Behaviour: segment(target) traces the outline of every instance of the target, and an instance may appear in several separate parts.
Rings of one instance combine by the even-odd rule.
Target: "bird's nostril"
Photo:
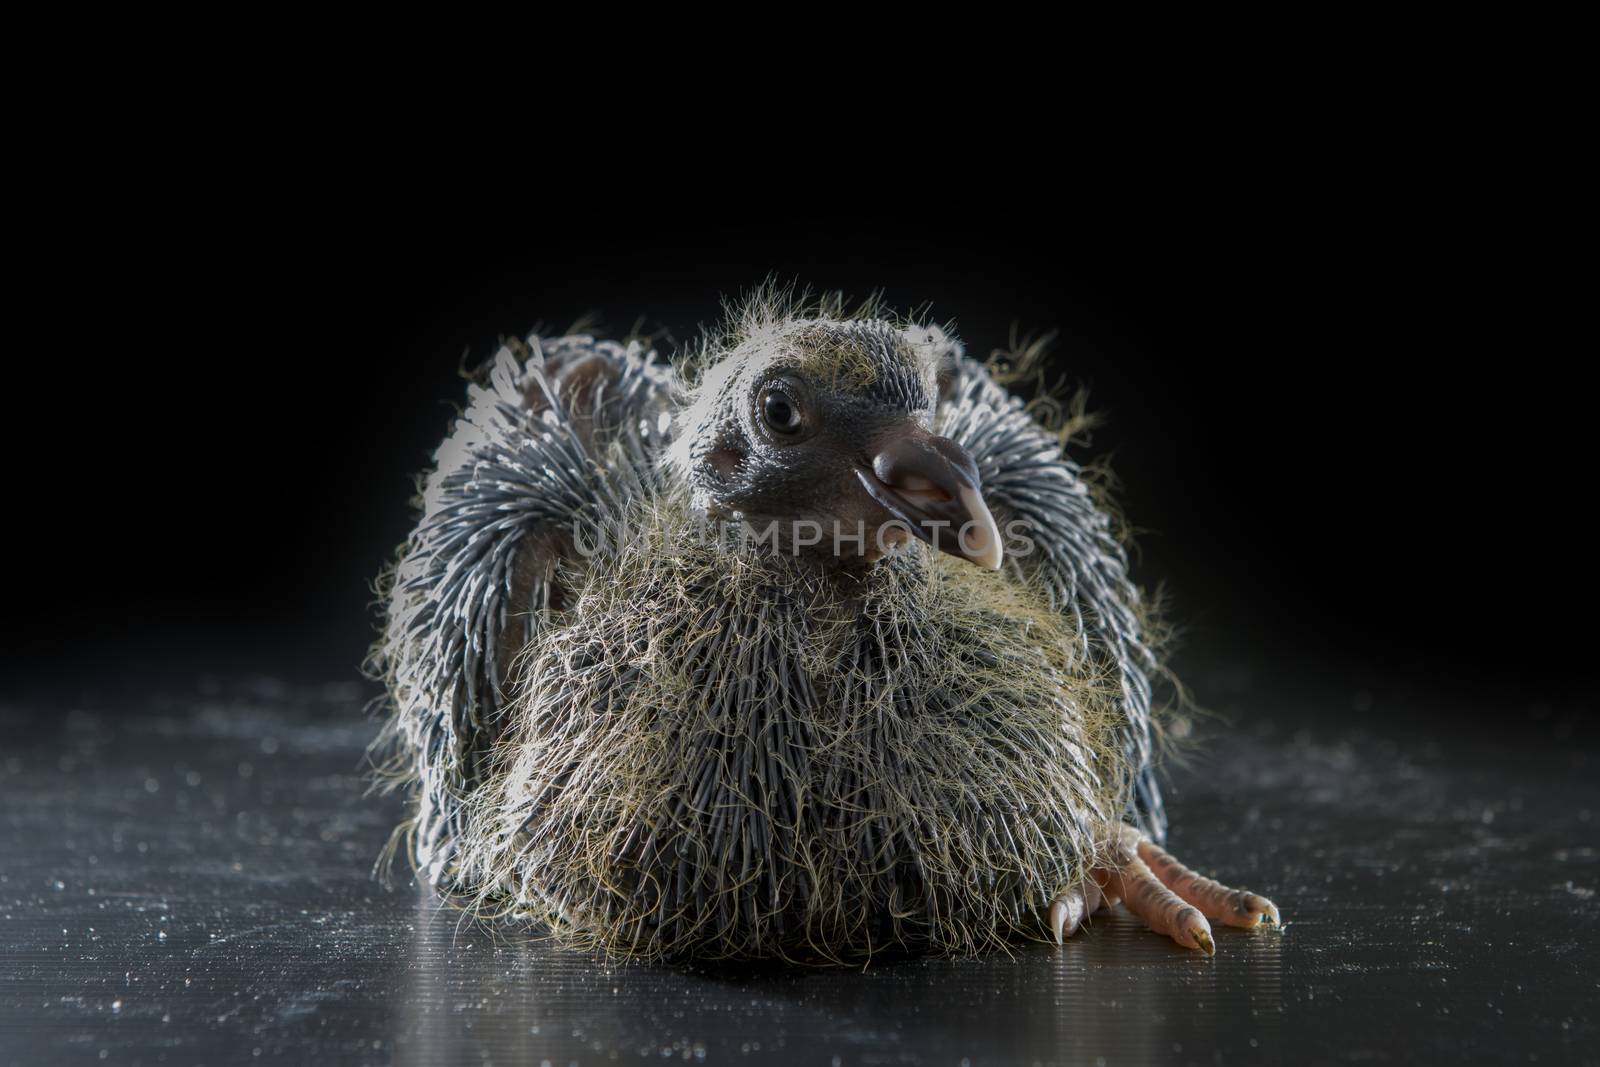
[[[913,474],[905,474],[897,481],[890,483],[892,487],[904,493],[921,497],[934,501],[946,501],[951,499],[950,493],[928,478]]]
[[[874,472],[883,483],[896,489],[917,493],[923,493],[939,489],[949,464],[936,450],[930,448],[922,441],[912,437],[891,442],[878,453],[873,462]]]

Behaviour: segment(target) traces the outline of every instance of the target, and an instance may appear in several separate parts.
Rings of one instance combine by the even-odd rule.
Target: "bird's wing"
[[[467,404],[438,450],[421,497],[422,513],[386,583],[388,617],[372,662],[388,684],[394,707],[381,741],[397,781],[420,786],[410,848],[419,870],[435,883],[449,881],[460,799],[474,789],[505,718],[503,711],[515,687],[509,674],[515,657],[561,605],[557,567],[581,568],[583,535],[615,516],[655,479],[654,457],[668,439],[674,375],[651,351],[584,336],[567,336],[502,347],[481,383],[469,386]]]
[[[1096,506],[1079,465],[1064,455],[1061,440],[1025,411],[1023,401],[1001,386],[981,363],[952,351],[942,374],[936,429],[971,451],[980,471],[983,496],[1001,522],[1021,519],[1035,548],[1009,563],[1021,576],[1044,590],[1052,607],[1071,616],[1076,625],[1083,654],[1109,669],[1120,682],[1124,714],[1122,748],[1133,774],[1130,817],[1156,841],[1164,838],[1166,822],[1152,760],[1151,679],[1158,665],[1140,625],[1140,592],[1129,579],[1126,552],[1115,536],[1110,516]]]

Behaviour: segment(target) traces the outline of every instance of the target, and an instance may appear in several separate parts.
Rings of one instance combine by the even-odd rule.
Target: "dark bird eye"
[[[802,422],[798,407],[786,393],[778,390],[772,390],[765,394],[763,401],[763,414],[766,422],[775,431],[786,434],[793,434],[800,430]]]

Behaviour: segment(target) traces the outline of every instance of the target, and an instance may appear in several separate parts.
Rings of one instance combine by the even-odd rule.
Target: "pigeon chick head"
[[[673,463],[688,482],[695,507],[710,517],[741,523],[758,543],[848,564],[873,561],[901,550],[915,539],[989,569],[999,568],[1003,551],[995,521],[982,497],[978,467],[965,448],[933,431],[940,365],[960,352],[959,345],[935,326],[904,326],[876,318],[776,317],[749,323],[708,347],[674,447]]]

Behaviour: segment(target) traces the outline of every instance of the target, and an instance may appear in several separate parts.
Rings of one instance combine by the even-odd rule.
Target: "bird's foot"
[[[1120,901],[1154,931],[1167,936],[1182,946],[1214,955],[1215,947],[1209,919],[1242,928],[1281,923],[1279,911],[1269,899],[1250,892],[1233,889],[1190,870],[1130,826],[1121,827],[1112,864],[1093,869],[1088,884],[1065,891],[1052,902],[1048,910],[1051,931],[1059,943],[1072,934],[1090,913]]]

